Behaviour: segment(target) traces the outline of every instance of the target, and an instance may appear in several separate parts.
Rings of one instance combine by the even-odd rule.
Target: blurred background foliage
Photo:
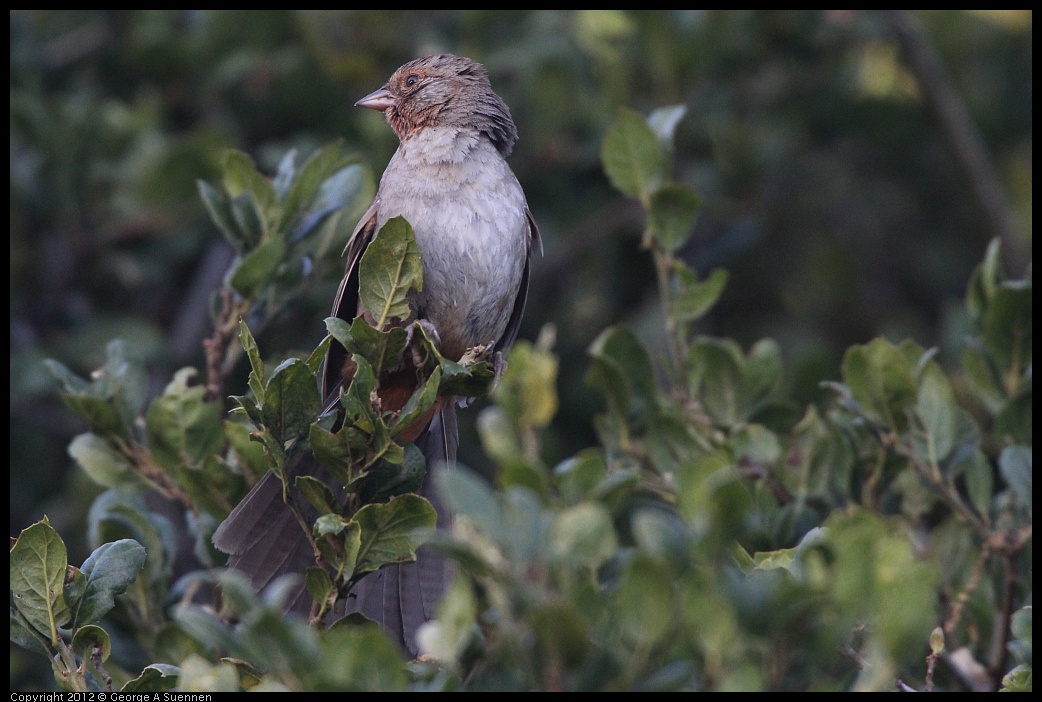
[[[246,150],[269,175],[291,148],[304,155],[338,138],[378,175],[398,144],[380,115],[351,106],[410,58],[447,50],[485,63],[494,87],[510,106],[522,137],[511,161],[542,231],[546,254],[536,262],[522,337],[533,339],[546,322],[556,325],[561,410],[543,440],[550,464],[596,442],[590,419],[603,405],[583,382],[589,345],[606,326],[625,321],[652,347],[665,347],[651,260],[639,249],[644,217],[638,203],[621,198],[604,176],[599,153],[604,133],[623,105],[642,113],[679,103],[689,110],[675,133],[675,179],[699,191],[703,207],[695,230],[680,255],[702,275],[719,266],[730,270],[729,285],[702,330],[749,345],[766,335],[778,339],[789,373],[784,382],[794,398],[808,403],[824,397],[819,381],[838,378],[843,349],[882,334],[942,348],[941,362],[956,359],[967,326],[961,307],[968,277],[992,237],[1000,236],[1009,273],[1021,276],[1031,253],[1031,13],[1026,11],[943,11],[901,15],[880,12],[538,11],[344,11],[12,11],[11,16],[11,534],[48,514],[78,563],[87,552],[77,528],[98,489],[72,467],[65,448],[82,426],[61,404],[41,359],[55,358],[82,375],[102,365],[107,340],[125,338],[129,355],[147,363],[156,395],[178,367],[203,367],[201,341],[210,331],[210,296],[234,255],[212,226],[196,190],[197,179],[215,180],[224,147]],[[342,271],[341,264],[319,259],[308,294],[288,304],[258,338],[261,347],[290,353],[315,347]],[[464,412],[464,463],[485,466],[473,428],[476,412]],[[953,93],[936,95],[937,81],[915,57],[917,49],[939,58]],[[952,128],[951,108],[973,128],[968,134]]]

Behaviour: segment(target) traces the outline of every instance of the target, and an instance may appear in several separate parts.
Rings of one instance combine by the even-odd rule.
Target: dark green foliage
[[[1032,365],[1030,236],[994,241],[949,138],[931,118],[921,86],[875,13],[623,11],[236,13],[227,12],[12,13],[12,524],[29,526],[12,547],[12,690],[38,662],[67,690],[748,690],[1031,689]],[[434,540],[458,565],[459,575],[421,643],[435,658],[406,662],[377,627],[353,617],[325,629],[280,614],[286,582],[258,595],[232,573],[203,573],[222,562],[208,535],[258,477],[311,450],[351,498],[342,505],[323,481],[298,477],[286,494],[321,513],[310,534],[323,560],[304,579],[318,615],[332,608],[345,585],[384,564],[408,559],[434,523],[427,504],[413,495],[425,467],[399,433],[441,394],[482,395],[492,380],[491,363],[457,364],[438,357],[424,331],[327,320],[327,332],[347,347],[359,369],[341,401],[349,418],[341,428],[322,412],[316,379],[330,337],[313,348],[344,265],[339,253],[372,192],[395,138],[378,116],[349,107],[422,47],[467,53],[486,64],[522,135],[512,161],[542,229],[548,256],[536,260],[522,339],[553,322],[537,343],[518,342],[488,404],[464,411],[464,462],[496,467],[493,485],[461,469],[444,476],[458,528]],[[1030,230],[1030,15],[933,11],[921,15],[986,141],[1016,214]],[[383,323],[399,316],[416,268],[406,222],[384,231],[393,251],[366,261]],[[398,416],[373,406],[372,390],[403,354],[420,354],[426,381]],[[50,466],[70,458],[84,473],[63,482]],[[40,495],[60,532],[41,520]],[[205,605],[218,585],[224,611]]]

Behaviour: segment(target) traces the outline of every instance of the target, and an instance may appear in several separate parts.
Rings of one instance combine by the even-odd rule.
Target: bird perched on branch
[[[368,312],[359,305],[358,263],[369,242],[388,219],[401,215],[412,225],[423,263],[423,289],[410,300],[414,317],[433,328],[441,355],[457,361],[470,349],[484,345],[504,353],[517,337],[528,291],[531,251],[542,244],[521,187],[506,161],[518,136],[508,107],[493,90],[483,66],[465,57],[443,54],[413,60],[398,68],[384,86],[358,101],[355,105],[383,112],[401,144],[384,171],[376,197],[357,226],[346,248],[347,266],[331,314],[347,321]],[[282,482],[269,472],[214,533],[216,547],[230,554],[229,566],[247,574],[258,589],[283,573],[301,573],[315,562],[312,550],[300,525],[282,499]],[[414,563],[386,567],[364,577],[349,595],[348,608],[378,621],[413,655],[417,654],[416,630],[431,617],[451,576],[438,552],[422,546]],[[433,413],[411,432],[428,463],[421,493],[437,508],[439,529],[448,526],[451,516],[434,490],[431,474],[456,459],[458,440],[454,401],[438,403]],[[322,391],[328,406],[335,407],[341,388],[354,372],[350,356],[340,344],[333,340],[323,368]],[[320,474],[322,469],[312,457],[289,467],[298,474]]]

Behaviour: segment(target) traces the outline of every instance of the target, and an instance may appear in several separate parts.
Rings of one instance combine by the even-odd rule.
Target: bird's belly
[[[472,182],[431,184],[409,199],[393,203],[381,202],[380,220],[401,214],[413,226],[423,261],[423,290],[414,297],[415,313],[432,323],[439,334],[442,355],[456,360],[469,348],[497,341],[503,334],[516,301],[528,252],[528,233],[524,197],[513,176],[509,173],[509,180],[499,180],[487,187],[478,187]]]

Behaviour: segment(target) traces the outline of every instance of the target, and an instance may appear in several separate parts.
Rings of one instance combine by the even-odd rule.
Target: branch
[[[936,113],[942,128],[972,186],[975,196],[994,234],[1002,240],[1007,267],[1011,270],[1023,270],[1026,255],[1012,217],[1004,191],[980,133],[975,127],[964,102],[957,92],[939,57],[917,18],[911,11],[903,10],[884,11],[886,22],[898,41],[927,100]]]

